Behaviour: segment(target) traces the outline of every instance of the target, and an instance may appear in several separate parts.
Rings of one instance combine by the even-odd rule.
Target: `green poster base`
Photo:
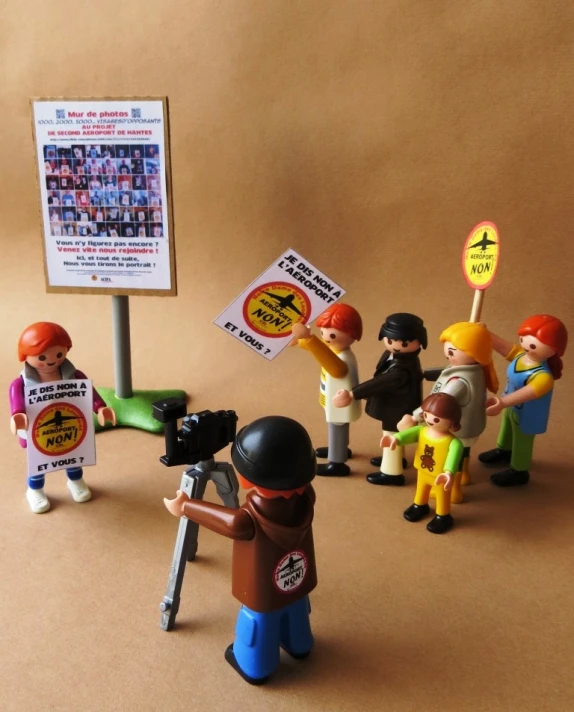
[[[131,427],[155,433],[162,433],[164,425],[152,417],[152,403],[165,398],[174,397],[186,399],[186,391],[178,390],[134,390],[131,398],[118,398],[112,388],[98,388],[99,393],[109,407],[113,408],[116,414],[117,426]],[[102,428],[94,415],[95,431],[109,430],[115,427],[108,423]]]

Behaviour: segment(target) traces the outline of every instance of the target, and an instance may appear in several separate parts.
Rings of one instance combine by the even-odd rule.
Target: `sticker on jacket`
[[[281,593],[289,593],[294,591],[301,586],[305,578],[308,568],[308,563],[307,558],[304,552],[300,550],[295,550],[282,557],[275,567],[273,578],[274,585]]]

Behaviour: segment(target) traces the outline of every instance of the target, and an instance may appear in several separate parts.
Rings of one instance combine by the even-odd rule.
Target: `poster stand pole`
[[[112,295],[112,309],[113,331],[115,383],[115,396],[122,399],[133,397],[131,361],[130,323],[129,314],[129,296]]]

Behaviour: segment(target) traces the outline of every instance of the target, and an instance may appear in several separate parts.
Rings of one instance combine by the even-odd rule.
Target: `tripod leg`
[[[166,631],[170,631],[173,627],[179,607],[181,590],[185,571],[186,561],[194,559],[197,547],[198,526],[183,516],[180,520],[169,577],[167,591],[160,605],[161,616],[160,627]],[[180,489],[192,498],[202,498],[205,490],[207,475],[191,468],[183,474]]]
[[[239,508],[239,503],[238,497],[239,485],[233,466],[227,463],[217,463],[210,474],[212,480],[216,488],[216,490],[224,505],[231,508]]]

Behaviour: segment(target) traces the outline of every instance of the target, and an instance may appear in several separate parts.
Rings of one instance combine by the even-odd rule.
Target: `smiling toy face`
[[[520,337],[520,344],[530,359],[539,363],[543,363],[556,353],[556,350],[547,345],[543,344],[539,339],[533,336],[528,335]]]
[[[55,345],[45,350],[44,352],[36,356],[29,356],[26,358],[26,362],[40,373],[56,373],[65,359],[68,352],[66,347],[59,345]]]
[[[350,335],[336,328],[321,328],[320,331],[322,340],[329,345],[329,347],[339,352],[347,349],[356,341]]]
[[[417,340],[409,340],[393,339],[386,337],[383,337],[383,342],[386,349],[393,353],[409,353],[417,351],[421,348],[421,343]]]

